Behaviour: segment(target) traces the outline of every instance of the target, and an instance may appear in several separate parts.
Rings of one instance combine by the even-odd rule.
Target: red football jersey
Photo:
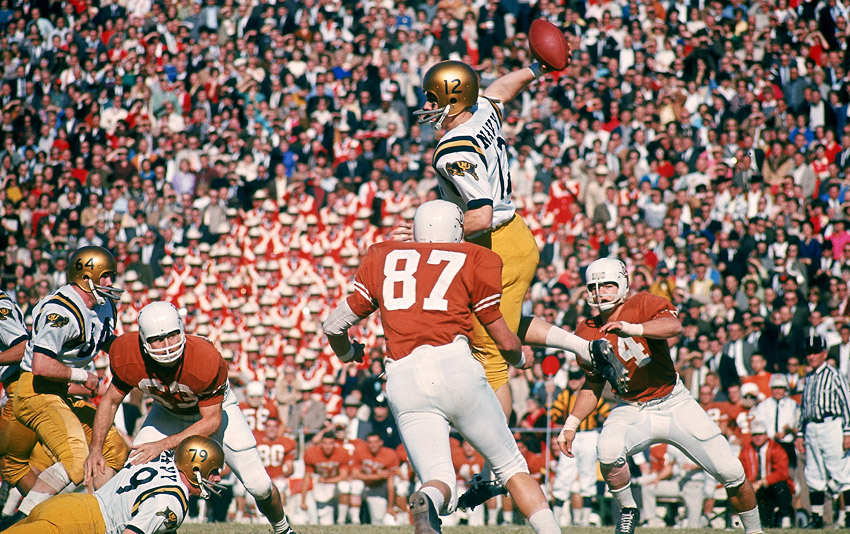
[[[317,476],[325,478],[338,476],[341,468],[350,466],[351,456],[340,446],[335,446],[330,456],[326,456],[318,445],[314,445],[306,448],[304,455],[305,473],[315,472]]]
[[[270,419],[279,419],[278,409],[275,403],[265,400],[259,408],[255,408],[244,402],[239,404],[240,409],[243,413],[249,426],[252,431],[258,431],[262,432],[265,428],[265,423]]]
[[[545,473],[545,458],[543,454],[533,453],[535,452],[527,451],[524,455],[529,471],[532,477],[539,478]]]
[[[463,449],[459,447],[452,450],[452,460],[457,476],[458,480],[463,480],[467,482],[471,480],[472,476],[482,471],[484,464],[484,459],[476,450],[471,457],[467,457]]]
[[[365,441],[359,438],[355,438],[353,439],[346,439],[343,441],[338,441],[339,445],[344,448],[349,455],[354,456],[356,452],[360,451],[361,452],[366,450],[367,446]]]
[[[257,443],[257,449],[268,474],[273,479],[283,477],[283,467],[286,461],[295,459],[295,454],[296,442],[290,438],[283,435],[271,440],[266,436],[264,432],[253,432]]]
[[[706,406],[700,405],[712,419],[716,423],[720,426],[723,421],[729,422],[729,414],[724,403],[712,401]]]
[[[629,401],[647,401],[663,397],[672,392],[677,380],[677,374],[671,357],[667,340],[640,337],[622,338],[612,333],[605,335],[598,329],[603,325],[595,317],[581,323],[576,330],[577,335],[588,340],[600,339],[604,337],[610,341],[617,357],[616,361],[611,362],[620,376],[626,375],[630,376],[629,391],[621,397]],[[633,323],[642,323],[658,318],[667,317],[678,318],[678,313],[669,300],[644,292],[640,292],[627,299],[623,304],[617,320]],[[598,383],[604,380],[601,375],[596,375],[588,363],[581,360],[580,363],[587,373],[587,379]]]
[[[169,411],[184,415],[198,415],[200,406],[211,406],[222,402],[228,386],[228,371],[226,362],[216,348],[206,338],[187,334],[184,353],[179,363],[173,367],[158,366],[143,358],[138,331],[120,335],[110,346],[110,364],[113,377],[113,385],[126,396],[135,386]]]
[[[365,474],[373,474],[377,473],[382,469],[389,469],[398,468],[400,465],[398,454],[392,449],[387,447],[382,447],[375,456],[368,449],[362,450],[357,450],[352,457],[352,466],[360,470]],[[381,482],[365,483],[368,485],[380,485],[385,482]]]
[[[387,345],[388,355],[395,360],[404,357],[423,344],[440,345],[452,343],[459,334],[472,339],[473,312],[482,324],[489,324],[502,316],[499,307],[501,295],[501,260],[497,254],[480,246],[468,243],[413,243],[383,242],[370,246],[355,276],[355,290],[347,301],[353,312],[362,318],[380,308]]]

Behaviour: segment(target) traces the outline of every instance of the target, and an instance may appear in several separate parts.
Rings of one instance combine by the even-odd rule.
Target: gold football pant
[[[4,532],[4,534],[105,534],[105,525],[100,508],[94,495],[88,494],[72,494],[57,495],[41,503],[34,508],[28,517]]]
[[[490,233],[470,241],[491,249],[501,257],[503,263],[502,278],[502,287],[503,291],[500,304],[500,310],[509,328],[516,333],[522,316],[522,305],[529,287],[534,277],[539,260],[539,249],[531,232],[521,217],[515,215],[512,219],[497,228]],[[495,391],[508,382],[507,364],[494,342],[487,334],[485,328],[474,318],[472,353],[483,365],[488,382]]]
[[[58,392],[62,385],[35,378],[32,373],[23,372],[18,384],[14,402],[14,414],[18,422],[33,432],[51,457],[63,464],[72,482],[79,485],[83,479],[83,464],[88,454],[88,443],[91,438],[91,429],[96,409],[82,400],[72,404],[71,400]],[[123,440],[113,428],[109,433],[104,449],[104,455],[109,466],[116,470],[121,470],[129,452]],[[23,468],[21,458],[30,458],[21,446],[15,453],[16,459],[12,461],[10,479],[20,479],[27,471],[19,472]]]

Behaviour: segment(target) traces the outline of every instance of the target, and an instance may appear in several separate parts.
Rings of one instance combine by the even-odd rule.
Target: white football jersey
[[[494,210],[492,226],[494,228],[511,219],[515,213],[515,207],[511,199],[512,190],[506,143],[502,135],[503,104],[496,100],[481,96],[473,109],[473,116],[468,121],[446,133],[439,141],[433,157],[433,166],[437,172],[442,198],[458,205],[464,212],[486,205],[492,205]]]
[[[33,310],[33,330],[21,366],[25,371],[30,371],[34,351],[46,354],[69,367],[86,368],[113,335],[117,316],[115,305],[109,298],[103,305],[96,305],[94,309],[89,309],[70,283],[61,287],[40,301]]]
[[[127,529],[140,533],[147,534],[173,532],[181,525],[186,515],[188,507],[189,489],[182,481],[171,451],[166,451],[153,461],[135,466],[128,464],[95,493],[105,525],[105,534],[121,534]]]
[[[17,344],[28,339],[28,332],[25,326],[23,315],[21,310],[18,305],[14,302],[4,293],[0,291],[0,352],[4,351]],[[0,380],[3,380],[12,375],[21,367],[18,363],[10,365],[0,366]]]

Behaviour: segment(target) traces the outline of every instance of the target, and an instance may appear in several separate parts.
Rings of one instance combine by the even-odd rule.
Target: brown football
[[[543,19],[537,19],[531,22],[528,35],[530,50],[537,61],[555,71],[559,71],[565,69],[569,61],[569,46],[561,29],[553,24]]]

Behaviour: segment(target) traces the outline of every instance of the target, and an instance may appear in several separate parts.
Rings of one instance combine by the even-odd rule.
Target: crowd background
[[[77,247],[94,243],[111,249],[119,263],[117,285],[124,287],[118,332],[134,328],[137,311],[151,300],[168,300],[184,311],[187,331],[209,337],[231,363],[231,381],[238,391],[253,380],[265,384],[267,400],[277,405],[284,431],[313,437],[330,428],[349,396],[365,423],[382,403],[382,331],[375,318],[352,330],[371,352],[365,364],[341,365],[321,338],[320,322],[333,303],[348,294],[359,256],[437,193],[431,160],[436,135],[411,119],[425,99],[417,87],[426,68],[445,58],[473,64],[484,87],[498,76],[531,63],[526,31],[534,18],[543,17],[563,27],[574,52],[567,70],[537,80],[506,111],[503,129],[510,153],[513,197],[541,247],[541,265],[525,310],[571,329],[590,312],[584,301],[583,270],[596,257],[619,256],[629,268],[633,291],[646,290],[668,298],[679,307],[685,330],[672,347],[681,376],[696,397],[707,382],[716,402],[741,403],[734,391],[743,381],[759,385],[756,396],[771,397],[770,373],[786,374],[791,396],[805,368],[803,341],[810,327],[827,338],[836,367],[850,375],[850,232],[847,227],[850,160],[848,6],[843,0],[557,1],[360,1],[118,0],[57,2],[0,0],[2,67],[0,139],[0,254],[2,289],[20,304],[29,321],[34,304],[64,282],[65,259]],[[563,371],[549,387],[538,365],[511,378],[517,426],[540,427],[547,401],[567,385]],[[732,418],[728,432],[746,442],[747,424]],[[537,438],[526,440],[533,451],[544,449]]]

